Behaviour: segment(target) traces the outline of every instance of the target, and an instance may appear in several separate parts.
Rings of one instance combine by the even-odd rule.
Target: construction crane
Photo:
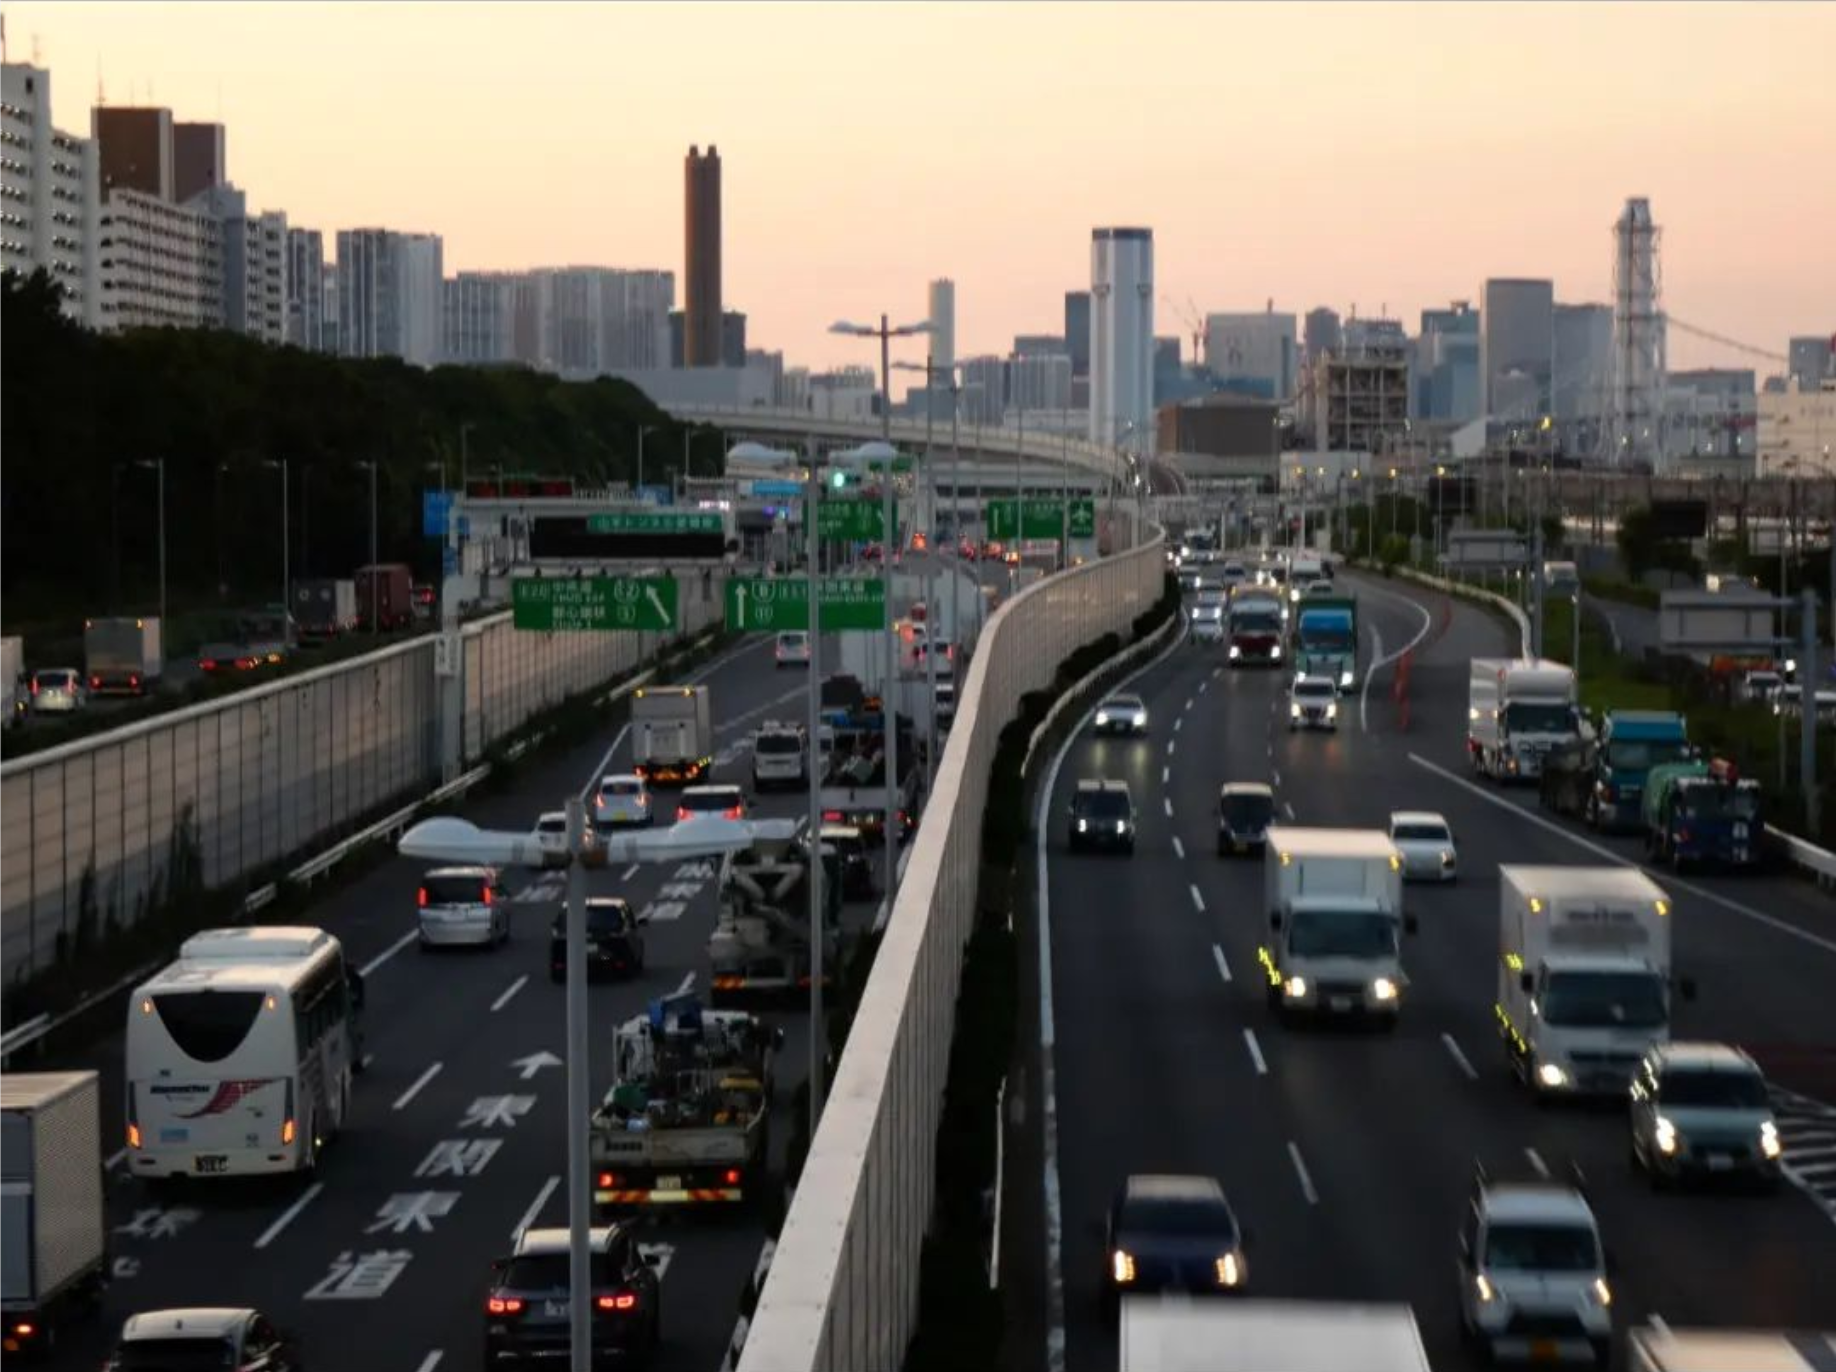
[[[1183,309],[1163,294],[1159,299],[1183,321],[1191,332],[1192,348],[1191,364],[1196,367],[1202,363],[1202,343],[1205,331],[1204,317],[1189,295]]]

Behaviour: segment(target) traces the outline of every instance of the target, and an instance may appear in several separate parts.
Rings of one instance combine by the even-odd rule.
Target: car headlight
[[[1336,718],[1337,712],[1337,703],[1329,703],[1326,708],[1326,718],[1330,720]]]
[[[1371,987],[1373,998],[1379,1002],[1393,1002],[1398,998],[1399,990],[1397,984],[1390,978],[1380,977],[1373,980]]]
[[[1341,673],[1340,684],[1342,688],[1350,688],[1353,684],[1354,676],[1351,670],[1346,670]]]
[[[1308,985],[1304,977],[1294,976],[1288,979],[1284,986],[1284,992],[1289,998],[1298,999],[1306,997]]]
[[[1609,1285],[1603,1277],[1596,1277],[1590,1287],[1591,1294],[1596,1303],[1604,1308],[1612,1305],[1612,1293]]]
[[[1302,713],[1301,706],[1296,702],[1291,702],[1290,710],[1291,718],[1299,719]]]
[[[1112,1277],[1117,1285],[1126,1285],[1135,1281],[1135,1263],[1132,1255],[1125,1251],[1118,1249],[1112,1254]]]
[[[1674,1154],[1678,1147],[1678,1133],[1673,1123],[1661,1116],[1656,1119],[1654,1129],[1654,1140],[1660,1152],[1667,1156]]]
[[[1762,1153],[1768,1160],[1776,1160],[1781,1156],[1782,1147],[1775,1124],[1772,1120],[1763,1121],[1760,1127],[1760,1144]]]
[[[1544,1086],[1550,1088],[1560,1088],[1568,1082],[1568,1075],[1562,1067],[1554,1063],[1546,1062],[1539,1066],[1537,1074],[1539,1082]]]
[[[1235,1253],[1228,1253],[1216,1260],[1215,1267],[1218,1284],[1222,1286],[1236,1287],[1242,1280],[1242,1269],[1241,1264]]]
[[[1489,1304],[1497,1298],[1497,1292],[1487,1276],[1483,1272],[1475,1275],[1476,1294],[1482,1304]]]
[[[1123,834],[1127,832],[1127,821],[1119,819],[1116,823],[1116,833]]]
[[[1098,727],[1106,727],[1111,721],[1110,716],[1105,712],[1099,711],[1095,718],[1095,722]]]
[[[1238,660],[1242,654],[1239,646],[1233,643],[1230,647],[1228,655],[1231,660]]]
[[[1453,852],[1449,850],[1442,850],[1439,856],[1441,865],[1445,868],[1454,866],[1456,860]]]
[[[1282,650],[1280,646],[1276,645],[1271,650],[1271,659],[1278,661],[1282,658]]]
[[[1078,832],[1087,832],[1089,826],[1087,819],[1080,818],[1077,821],[1076,827]]]
[[[1141,711],[1136,713],[1133,720],[1134,727],[1144,729],[1147,727],[1148,721],[1147,715],[1145,711]]]

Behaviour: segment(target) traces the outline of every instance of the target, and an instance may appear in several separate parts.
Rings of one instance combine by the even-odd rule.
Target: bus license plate
[[[195,1155],[194,1164],[196,1172],[200,1174],[220,1174],[226,1171],[227,1165],[227,1155],[219,1154]]]
[[[656,1181],[655,1189],[665,1191],[674,1191],[682,1189],[682,1180],[680,1176],[670,1175],[668,1176],[659,1176]]]

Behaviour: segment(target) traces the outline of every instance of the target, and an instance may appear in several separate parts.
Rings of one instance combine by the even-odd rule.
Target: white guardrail
[[[739,1372],[863,1372],[900,1367],[917,1320],[921,1247],[933,1210],[937,1132],[953,1033],[962,954],[976,915],[982,816],[1000,731],[1015,717],[1022,694],[1047,686],[1068,654],[1110,632],[1123,632],[1158,599],[1164,581],[1164,539],[1157,529],[1142,545],[1044,579],[1001,605],[984,629],[885,931],[741,1353]]]
[[[1522,608],[1507,598],[1494,592],[1399,566],[1396,573],[1409,580],[1505,611],[1513,620],[1519,631],[1522,655],[1531,656],[1531,632],[1528,618]],[[1806,872],[1824,889],[1836,889],[1836,854],[1768,824],[1765,828],[1767,833],[1783,845],[1792,864]]]

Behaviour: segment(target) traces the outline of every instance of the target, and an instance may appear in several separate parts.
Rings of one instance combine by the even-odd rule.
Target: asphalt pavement
[[[129,1313],[183,1305],[255,1305],[297,1336],[308,1365],[366,1372],[469,1372],[482,1366],[485,1278],[520,1226],[566,1223],[564,995],[548,976],[548,928],[564,894],[564,873],[520,873],[512,878],[512,939],[500,950],[418,951],[413,893],[427,864],[394,857],[332,894],[301,919],[333,931],[366,977],[368,1070],[358,1080],[349,1128],[327,1148],[317,1179],[147,1186],[110,1158],[108,1200],[114,1276],[99,1319],[66,1339],[53,1365],[94,1369]],[[710,1372],[720,1365],[764,1237],[756,1215],[695,1214],[640,1221],[641,1241],[662,1251],[663,1344],[658,1367]],[[716,912],[713,862],[617,867],[589,874],[589,894],[623,896],[648,915],[646,972],[637,980],[591,987],[594,1099],[611,1085],[610,1030],[657,996],[706,984],[705,942]],[[749,734],[766,717],[803,717],[805,674],[774,668],[769,635],[751,638],[697,675],[710,684],[718,739],[715,780],[750,783]],[[478,797],[463,812],[484,827],[524,828],[604,771],[629,770],[629,746],[605,737],[527,767],[504,794]],[[781,1165],[793,1092],[806,1075],[808,1016],[785,1012],[774,1143]],[[118,1034],[68,1063],[103,1072],[105,1154],[122,1139],[121,1042]],[[775,793],[754,803],[755,816],[800,815],[803,793]],[[872,906],[847,907],[855,927],[872,919]]]
[[[1511,652],[1501,623],[1425,589],[1353,577],[1364,613],[1369,686],[1345,700],[1336,734],[1287,732],[1284,672],[1227,668],[1222,650],[1183,643],[1133,683],[1150,710],[1150,735],[1137,739],[1075,737],[1055,778],[1044,839],[1051,980],[1050,1074],[1056,1099],[1048,1112],[1034,1087],[1027,1120],[1056,1119],[1043,1206],[1047,1228],[1063,1232],[1057,1251],[1035,1228],[1010,1247],[1009,1260],[1040,1264],[1039,1289],[1062,1291],[1062,1362],[1048,1296],[1045,1350],[1017,1365],[1105,1371],[1116,1366],[1115,1337],[1100,1318],[1101,1222],[1113,1190],[1130,1172],[1191,1171],[1218,1175],[1250,1232],[1248,1289],[1261,1296],[1409,1304],[1439,1370],[1468,1365],[1458,1334],[1456,1232],[1475,1162],[1555,1172],[1578,1161],[1618,1269],[1615,1304],[1620,1329],[1657,1316],[1673,1324],[1836,1328],[1836,965],[1836,903],[1795,879],[1654,875],[1674,900],[1675,967],[1701,987],[1675,1014],[1675,1035],[1744,1044],[1773,1075],[1788,1149],[1803,1149],[1795,1181],[1775,1194],[1656,1194],[1629,1170],[1622,1108],[1537,1108],[1511,1080],[1495,1025],[1498,864],[1637,861],[1636,840],[1599,838],[1538,812],[1534,793],[1474,783],[1464,757],[1468,660]],[[1229,779],[1271,782],[1285,823],[1381,828],[1394,808],[1441,810],[1458,836],[1462,878],[1447,887],[1409,886],[1404,901],[1421,926],[1403,949],[1409,984],[1395,1034],[1278,1025],[1267,1009],[1256,951],[1266,931],[1261,860],[1216,855],[1216,790]],[[1141,823],[1135,857],[1068,854],[1064,818],[1076,781],[1119,776],[1133,788]],[[1392,698],[1397,655],[1410,648],[1408,710]]]

